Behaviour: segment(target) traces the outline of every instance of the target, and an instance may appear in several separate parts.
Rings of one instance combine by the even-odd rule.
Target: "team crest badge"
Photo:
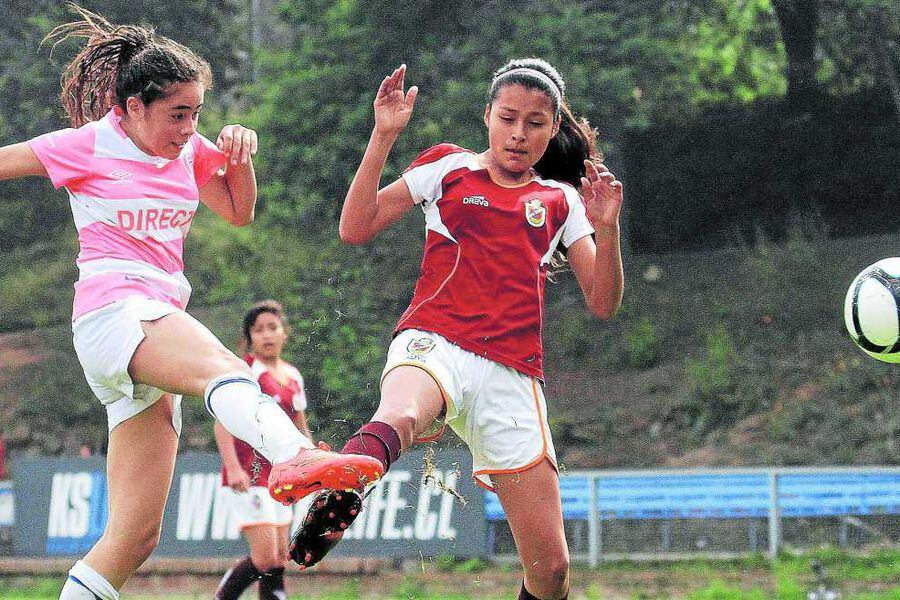
[[[541,200],[537,199],[533,199],[525,202],[525,214],[527,222],[534,227],[541,227],[545,224],[546,218],[547,210]]]
[[[420,338],[412,339],[407,346],[407,351],[410,358],[420,357],[430,352],[434,348],[435,344],[434,340],[429,337],[422,337]]]

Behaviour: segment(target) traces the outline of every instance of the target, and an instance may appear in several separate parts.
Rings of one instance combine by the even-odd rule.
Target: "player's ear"
[[[491,104],[487,103],[485,108],[484,117],[484,123],[486,127],[489,127]]]
[[[137,118],[143,118],[146,108],[146,106],[140,98],[136,96],[129,96],[126,101],[126,111],[129,116],[133,116]]]

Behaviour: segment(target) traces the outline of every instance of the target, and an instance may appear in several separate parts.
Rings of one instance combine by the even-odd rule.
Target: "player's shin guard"
[[[313,448],[312,442],[297,430],[293,422],[272,398],[262,393],[258,383],[249,376],[242,373],[230,373],[210,381],[203,395],[207,409],[232,435],[248,443],[273,464],[293,458],[301,448]]]
[[[359,454],[373,457],[382,462],[385,472],[399,458],[401,451],[401,443],[397,431],[389,424],[377,421],[372,421],[364,425],[352,435],[341,451],[342,454]]]
[[[69,572],[67,580],[60,593],[60,600],[119,600],[119,595],[116,589],[101,575],[85,563],[79,559]]]

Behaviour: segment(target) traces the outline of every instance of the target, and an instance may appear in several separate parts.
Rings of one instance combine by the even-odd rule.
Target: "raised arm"
[[[227,162],[224,173],[215,173],[200,191],[200,200],[217,214],[233,225],[242,226],[250,224],[254,218],[257,190],[256,180],[252,157],[257,152],[258,144],[256,132],[238,125],[226,125],[217,138],[216,145],[226,154]]]
[[[0,180],[13,179],[26,176],[40,176],[46,178],[48,177],[47,171],[27,143],[23,142],[1,147],[0,148]]]
[[[619,217],[623,195],[622,185],[603,165],[597,166],[586,160],[586,177],[582,179],[581,193],[586,203],[586,216],[595,230],[595,241],[589,235],[579,239],[569,247],[567,257],[581,288],[590,311],[604,320],[611,318],[619,308],[623,297],[624,277],[620,246],[620,236]]]
[[[363,158],[351,184],[343,205],[339,229],[341,240],[351,244],[362,244],[396,221],[414,205],[413,198],[402,178],[379,190],[380,178],[390,150],[407,124],[412,113],[419,88],[413,86],[404,94],[405,64],[381,81],[374,103],[375,113],[375,125]]]

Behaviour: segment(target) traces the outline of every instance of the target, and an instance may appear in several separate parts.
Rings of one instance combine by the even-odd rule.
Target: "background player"
[[[556,460],[541,383],[544,285],[554,251],[562,244],[591,312],[605,319],[613,316],[621,302],[624,281],[618,234],[623,187],[598,160],[593,129],[572,114],[564,99],[565,84],[556,69],[540,59],[512,60],[494,74],[484,114],[490,146],[480,154],[447,143],[422,152],[397,181],[379,190],[379,180],[391,147],[408,122],[418,90],[404,91],[405,65],[382,81],[375,100],[375,127],[344,204],[339,227],[342,241],[363,244],[418,204],[425,214],[426,240],[421,272],[410,306],[400,318],[382,376],[380,405],[372,419],[353,436],[342,451],[368,454],[379,459],[387,469],[414,441],[426,439],[435,424],[448,423],[472,450],[475,481],[499,494],[525,571],[520,599],[555,599],[567,597],[569,560],[563,525]],[[324,493],[318,496],[292,544],[292,556],[302,564],[313,564],[329,550],[360,509],[358,494]]]
[[[286,597],[284,577],[288,530],[293,519],[293,511],[270,497],[267,488],[271,464],[244,442],[232,436],[217,422],[215,428],[216,440],[223,462],[223,483],[237,492],[233,500],[240,528],[250,547],[250,555],[241,560],[225,574],[215,593],[216,600],[235,600],[255,580],[259,579],[259,599],[264,600],[278,600]],[[242,343],[249,350],[244,357],[264,393],[274,398],[303,434],[312,440],[306,416],[307,402],[303,378],[296,368],[280,357],[288,335],[287,322],[281,305],[272,299],[254,304],[244,317],[241,332]]]
[[[88,554],[74,565],[61,592],[62,599],[113,600],[132,573],[144,562],[158,542],[164,508],[172,477],[180,427],[180,395],[203,396],[208,409],[232,435],[249,443],[273,464],[272,491],[284,502],[297,498],[296,484],[314,472],[344,488],[357,486],[381,473],[381,463],[369,457],[344,457],[316,449],[272,399],[262,393],[247,364],[225,348],[204,326],[184,312],[191,288],[183,274],[182,246],[199,201],[236,226],[251,222],[257,193],[251,156],[257,151],[257,133],[238,125],[224,126],[214,145],[196,132],[197,120],[212,78],[208,64],[187,48],[141,27],[112,25],[97,15],[75,7],[81,19],[55,29],[50,39],[85,38],[86,44],[64,71],[62,101],[73,127],[0,148],[0,180],[31,175],[44,177],[68,191],[80,246],[73,312],[73,342],[90,387],[107,409],[110,429],[107,464],[109,516],[105,532]]]

